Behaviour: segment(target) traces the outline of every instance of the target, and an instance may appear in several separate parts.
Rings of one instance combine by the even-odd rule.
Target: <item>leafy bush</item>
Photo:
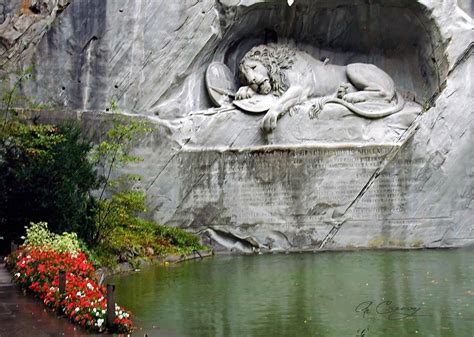
[[[169,243],[177,248],[178,252],[183,253],[190,253],[196,250],[200,250],[204,248],[201,244],[199,238],[195,235],[182,229],[173,227],[161,226],[156,226],[155,231],[156,235],[160,236],[165,239],[169,241]]]
[[[76,233],[69,233],[65,232],[60,235],[55,235],[55,240],[54,245],[53,247],[59,252],[70,252],[79,251],[80,249],[80,244]]]
[[[104,200],[99,204],[110,212],[102,223],[99,229],[99,239],[96,244],[94,250],[102,264],[112,266],[119,262],[132,262],[136,257],[140,257],[173,253],[187,254],[195,250],[199,250],[203,248],[198,237],[181,229],[163,226],[159,226],[153,222],[142,218],[138,215],[145,210],[145,197],[144,193],[137,191],[124,191],[126,192],[117,193],[110,199]]]
[[[51,250],[54,248],[55,251],[63,253],[74,253],[81,250],[81,244],[76,233],[69,233],[65,232],[60,235],[52,233],[48,229],[48,225],[44,221],[39,223],[31,223],[30,227],[26,229],[26,238],[24,244],[27,247],[33,247],[42,250]]]
[[[31,222],[43,221],[48,223],[50,228],[53,232],[60,233],[65,231],[82,233],[86,232],[91,219],[91,211],[94,201],[90,194],[91,190],[98,186],[98,178],[93,166],[86,158],[92,145],[83,137],[78,125],[70,124],[58,126],[46,125],[30,125],[12,121],[0,134],[0,227],[7,231],[3,235],[7,240],[16,239],[24,234],[24,227]]]
[[[98,145],[91,149],[89,157],[90,161],[97,168],[101,177],[97,200],[98,204],[96,209],[95,220],[96,228],[95,235],[91,239],[96,242],[101,240],[101,233],[108,233],[108,225],[113,224],[116,219],[107,219],[114,216],[114,211],[117,207],[121,210],[128,214],[144,211],[144,196],[143,192],[130,190],[130,186],[136,182],[141,180],[141,176],[132,174],[121,174],[116,171],[124,167],[129,164],[139,162],[144,160],[140,157],[132,154],[133,147],[139,136],[149,132],[146,122],[132,119],[127,119],[118,115],[113,115],[112,120],[112,125]],[[111,109],[116,110],[116,105],[113,101]]]
[[[45,246],[49,246],[49,247],[53,246],[54,238],[52,233],[48,229],[47,223],[43,222],[37,223],[31,223],[29,228],[26,229],[26,238],[24,244],[27,246],[39,246],[37,247]]]

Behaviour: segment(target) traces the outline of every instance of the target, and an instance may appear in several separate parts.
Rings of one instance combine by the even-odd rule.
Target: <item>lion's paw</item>
[[[355,93],[351,93],[345,94],[342,98],[342,99],[350,103],[357,103],[366,101],[366,98],[364,94],[359,92],[353,92]]]
[[[239,89],[236,94],[235,99],[238,100],[247,99],[252,97],[257,93],[250,87],[248,86],[244,86],[240,88]]]
[[[349,83],[342,83],[339,87],[337,91],[337,95],[336,96],[341,99],[346,95],[347,95],[350,85]]]
[[[269,110],[264,117],[261,122],[261,127],[263,131],[267,133],[271,133],[276,127],[277,125],[277,121],[279,116],[278,112],[277,112],[273,110]]]

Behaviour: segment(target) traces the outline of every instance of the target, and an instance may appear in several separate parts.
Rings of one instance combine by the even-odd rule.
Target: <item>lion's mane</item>
[[[266,67],[272,89],[280,97],[288,88],[286,71],[291,69],[295,61],[295,57],[296,53],[295,50],[288,47],[275,44],[270,44],[268,45],[261,45],[254,47],[249,51],[245,55],[240,62],[239,71],[241,78],[244,70],[243,66],[246,62],[251,60],[260,62]]]

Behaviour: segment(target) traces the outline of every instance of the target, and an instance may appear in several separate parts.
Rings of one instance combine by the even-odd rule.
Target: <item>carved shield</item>
[[[225,105],[230,105],[232,101],[236,91],[236,86],[234,77],[232,73],[228,67],[224,64],[220,62],[212,62],[207,69],[205,78],[207,90],[210,98],[213,103],[218,107]]]

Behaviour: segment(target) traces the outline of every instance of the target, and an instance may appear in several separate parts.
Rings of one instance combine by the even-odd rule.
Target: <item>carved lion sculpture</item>
[[[325,103],[333,103],[342,105],[357,115],[368,118],[381,118],[400,111],[404,105],[404,100],[395,90],[394,82],[389,75],[373,64],[356,63],[345,66],[332,65],[315,59],[307,53],[281,45],[272,44],[257,46],[248,51],[241,61],[239,69],[240,80],[245,86],[240,87],[234,99],[239,100],[250,98],[257,94],[266,95],[270,94],[278,96],[276,103],[271,107],[263,118],[261,126],[264,131],[269,132],[276,128],[278,118],[291,108],[311,98],[320,98],[316,107],[319,112]],[[353,104],[367,101],[381,102],[385,104],[379,111],[366,111]]]

